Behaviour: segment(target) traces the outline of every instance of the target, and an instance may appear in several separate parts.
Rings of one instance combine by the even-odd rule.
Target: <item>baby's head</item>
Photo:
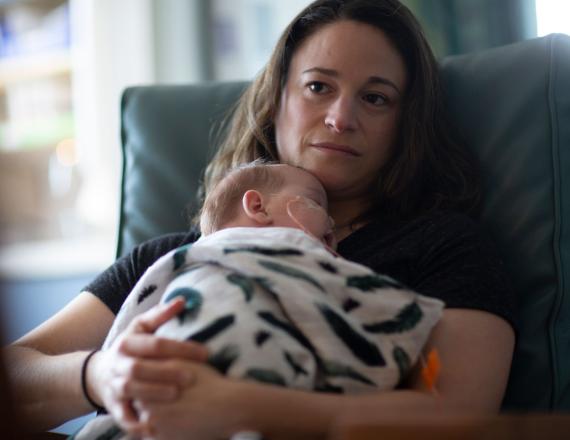
[[[332,231],[333,223],[327,212],[327,197],[322,184],[310,173],[300,168],[283,164],[267,164],[254,162],[231,170],[207,195],[200,218],[200,226],[203,236],[221,229],[238,226],[255,227],[280,226],[301,229],[330,246],[333,244]]]

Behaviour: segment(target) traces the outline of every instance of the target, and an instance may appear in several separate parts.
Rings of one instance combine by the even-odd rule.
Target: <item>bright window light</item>
[[[539,36],[543,36],[552,33],[561,33],[570,34],[570,2],[567,0],[536,0],[537,34]]]

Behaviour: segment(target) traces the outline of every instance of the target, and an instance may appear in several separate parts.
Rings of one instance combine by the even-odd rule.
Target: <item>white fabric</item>
[[[299,230],[290,228],[228,228],[202,238],[195,243],[174,250],[157,260],[141,278],[124,303],[102,348],[108,348],[134,317],[179,292],[186,292],[195,309],[164,324],[156,333],[161,336],[184,340],[194,337],[216,322],[234,322],[206,343],[213,358],[235,358],[225,373],[231,376],[246,379],[263,379],[259,371],[283,380],[282,385],[303,389],[356,393],[393,389],[416,362],[431,330],[442,314],[443,302],[409,291],[390,278],[377,274],[365,267],[332,255],[321,243]],[[282,322],[308,339],[308,343],[283,328]]]

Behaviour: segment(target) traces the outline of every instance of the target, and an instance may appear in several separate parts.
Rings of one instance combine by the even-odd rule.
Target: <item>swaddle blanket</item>
[[[207,345],[210,353],[209,363],[221,372],[230,376],[300,389],[344,393],[356,393],[392,389],[405,378],[418,358],[431,330],[442,314],[443,302],[417,294],[389,277],[378,274],[363,266],[332,255],[321,243],[299,230],[290,228],[228,228],[202,238],[195,243],[175,249],[155,262],[141,278],[124,303],[102,348],[108,348],[135,316],[149,309],[160,301],[167,302],[178,296],[186,298],[186,308],[182,313],[159,328],[156,335],[182,340],[193,340]],[[98,419],[98,433],[109,432],[110,425]],[[94,435],[82,436],[76,438],[98,438]]]

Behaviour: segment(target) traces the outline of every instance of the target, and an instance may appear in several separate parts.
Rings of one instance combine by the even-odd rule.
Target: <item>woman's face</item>
[[[406,85],[406,72],[403,59],[382,31],[368,25],[354,21],[345,20],[326,25],[305,40],[293,54],[275,123],[278,153],[282,162],[304,167],[323,183],[331,199],[361,196],[370,192],[377,181],[379,171],[388,159],[397,136],[401,105]]]

